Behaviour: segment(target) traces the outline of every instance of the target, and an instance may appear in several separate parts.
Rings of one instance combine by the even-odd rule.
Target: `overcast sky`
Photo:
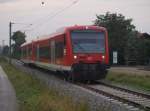
[[[133,23],[140,32],[146,32],[150,33],[150,0],[78,0],[78,2],[73,2],[77,0],[0,0],[0,45],[2,40],[5,40],[5,44],[9,43],[8,42],[9,36],[9,30],[8,25],[10,20],[11,21],[15,23],[21,23],[19,24],[14,24],[12,28],[13,28],[13,31],[20,30],[24,31],[27,35],[27,40],[29,41],[34,39],[38,36],[45,35],[49,34],[53,32],[57,29],[61,27],[73,25],[77,24],[80,25],[88,25],[93,24],[92,21],[96,19],[95,15],[98,14],[104,14],[108,11],[112,13],[112,12],[119,13],[123,14],[126,18],[131,18],[133,19]],[[40,3],[44,2],[45,4],[43,5]],[[27,24],[29,24],[34,24],[31,26]],[[65,10],[62,13],[61,10]]]

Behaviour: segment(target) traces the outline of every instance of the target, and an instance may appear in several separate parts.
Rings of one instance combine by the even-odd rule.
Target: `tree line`
[[[94,25],[106,27],[108,31],[109,44],[110,56],[110,63],[112,64],[113,55],[113,51],[117,51],[118,53],[118,64],[124,65],[125,64],[131,65],[134,64],[138,64],[142,65],[147,64],[150,62],[150,35],[146,33],[141,33],[137,31],[135,26],[132,23],[132,19],[127,19],[121,14],[107,12],[105,15],[96,15],[96,20],[94,21]]]
[[[106,14],[96,15],[96,19],[94,20],[93,25],[100,26],[107,28],[108,32],[109,43],[110,59],[110,64],[114,64],[112,63],[113,59],[113,51],[117,51],[118,53],[118,64],[123,65],[125,64],[130,65],[136,64],[142,65],[149,64],[150,62],[150,35],[147,33],[141,33],[137,31],[135,26],[132,23],[133,20],[131,18],[127,19],[126,17],[121,14],[107,12]],[[15,58],[20,58],[21,54],[20,46],[26,41],[26,37],[25,33],[21,32],[22,31],[18,31],[13,33],[12,39],[14,42],[14,44],[12,46],[12,56]],[[5,46],[3,52],[4,55],[8,55],[9,47],[7,46]]]
[[[24,43],[26,42],[26,37],[25,33],[24,33],[20,31],[15,31],[17,32],[14,32],[12,37],[11,38],[13,41],[14,42],[11,46],[11,52],[12,50],[11,55],[12,57],[18,59],[20,59],[21,55],[21,51],[20,46]],[[9,46],[7,45],[5,46],[4,47],[2,53],[4,56],[9,56]]]

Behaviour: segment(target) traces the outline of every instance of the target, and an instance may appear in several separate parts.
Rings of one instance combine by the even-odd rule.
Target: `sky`
[[[26,33],[27,37],[27,41],[30,41],[35,39],[38,37],[45,35],[50,34],[54,32],[58,29],[65,26],[80,25],[92,25],[94,20],[96,19],[96,15],[104,14],[107,12],[116,13],[120,13],[124,15],[127,19],[132,17],[133,21],[134,22],[131,23],[135,25],[137,30],[141,32],[146,32],[150,34],[150,0],[0,0],[0,45],[2,44],[2,40],[5,40],[5,44],[8,44],[9,38],[9,22],[11,21],[16,24],[12,24],[12,32],[14,32],[18,30],[20,30]],[[42,2],[44,2],[43,6]]]

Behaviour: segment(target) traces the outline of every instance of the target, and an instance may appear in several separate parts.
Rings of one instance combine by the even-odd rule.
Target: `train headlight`
[[[88,26],[86,26],[86,31],[88,28]]]
[[[104,54],[102,57],[103,61],[105,58]]]
[[[74,59],[77,59],[77,57],[78,56],[74,55]]]

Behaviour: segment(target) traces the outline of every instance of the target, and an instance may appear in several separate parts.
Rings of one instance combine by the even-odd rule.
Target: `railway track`
[[[79,83],[75,84],[81,87],[85,88],[92,91],[105,96],[110,98],[111,99],[116,100],[124,104],[126,104],[130,106],[133,106],[133,108],[136,108],[140,110],[140,109],[145,111],[150,111],[150,95],[141,93],[139,92],[134,91],[120,87],[112,85],[108,83],[97,81],[95,81],[94,84],[87,84],[89,85],[85,84],[84,84]]]
[[[102,82],[97,82],[93,85],[92,83],[92,85],[82,84],[77,84],[80,86],[87,89],[97,93],[100,94],[101,94],[110,98],[114,100],[116,100],[124,104],[129,104],[127,105],[132,106],[141,110],[148,111],[150,111],[150,95],[141,93],[127,89],[112,85]]]

